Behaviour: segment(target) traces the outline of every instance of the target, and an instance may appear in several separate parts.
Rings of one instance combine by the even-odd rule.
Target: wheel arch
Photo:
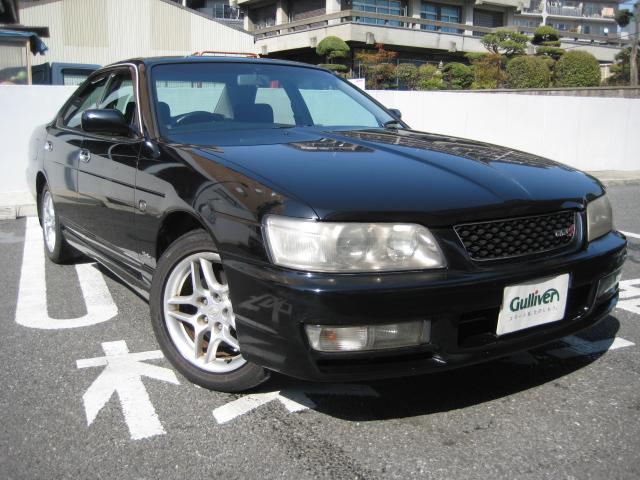
[[[42,219],[40,202],[42,191],[44,187],[48,182],[46,176],[43,171],[38,171],[35,181],[36,183],[36,205],[38,216],[39,221],[42,226]]]
[[[214,236],[204,221],[192,212],[184,210],[175,210],[166,213],[157,232],[155,249],[156,259],[158,261],[167,248],[181,236],[192,231],[199,230],[205,231],[211,238],[215,245],[217,243]]]

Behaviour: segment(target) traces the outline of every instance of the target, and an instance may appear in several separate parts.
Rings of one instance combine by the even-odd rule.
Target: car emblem
[[[575,227],[576,226],[572,225],[568,227],[556,230],[554,232],[555,237],[567,237],[571,238],[574,236],[575,232]]]

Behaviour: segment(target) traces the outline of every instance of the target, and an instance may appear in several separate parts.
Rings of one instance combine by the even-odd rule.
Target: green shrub
[[[444,84],[442,78],[442,74],[436,66],[428,64],[424,64],[418,68],[418,81],[417,85],[419,90],[435,90],[444,88]]]
[[[501,87],[505,80],[505,76],[503,68],[504,61],[504,57],[498,54],[488,54],[473,62],[473,67],[474,79],[471,88],[474,89],[495,89]]]
[[[474,81],[474,74],[472,68],[459,62],[452,62],[444,65],[442,72],[446,88],[451,89],[468,89]]]
[[[393,64],[384,63],[375,65],[370,69],[369,88],[376,89],[385,89],[396,88],[395,81],[395,67]]]
[[[554,69],[554,75],[555,85],[559,87],[586,87],[599,86],[601,77],[599,64],[596,58],[591,54],[587,52],[574,50],[565,53],[557,62]]]
[[[537,45],[556,46],[560,46],[560,36],[557,30],[550,26],[546,25],[542,25],[535,30],[533,38],[531,41],[532,44]]]
[[[336,72],[345,72],[349,71],[349,69],[346,65],[340,64],[320,64],[317,66]]]
[[[396,70],[396,74],[400,83],[408,89],[410,90],[414,90],[417,88],[419,77],[418,67],[416,65],[409,63],[404,63],[397,66]]]
[[[508,63],[506,70],[507,84],[509,88],[546,88],[550,86],[551,76],[549,67],[543,58],[534,56],[521,56],[513,59]]]
[[[344,58],[348,56],[350,49],[346,42],[335,36],[328,36],[319,42],[316,48],[316,52],[318,55],[326,58],[328,63],[337,58]]]

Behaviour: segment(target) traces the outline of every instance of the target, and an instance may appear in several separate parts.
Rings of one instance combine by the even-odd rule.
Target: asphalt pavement
[[[113,276],[89,263],[58,266],[35,255],[22,255],[35,245],[33,222],[25,218],[0,222],[0,477],[10,479],[55,478],[144,479],[160,478],[289,479],[341,478],[394,479],[419,478],[512,479],[640,479],[640,187],[633,185],[609,187],[618,229],[629,234],[629,256],[623,271],[623,298],[613,314],[594,327],[550,345],[498,361],[439,374],[348,385],[314,384],[277,376],[256,392],[235,395],[207,391],[190,383],[174,371],[160,353],[151,330],[147,304]]]

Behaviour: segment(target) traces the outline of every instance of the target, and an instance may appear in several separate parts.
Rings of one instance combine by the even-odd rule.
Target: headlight
[[[273,262],[278,265],[295,269],[319,272],[360,272],[393,271],[441,268],[446,265],[442,254],[431,232],[423,226],[411,224],[363,223],[330,223],[276,216],[268,216],[265,221],[265,235]]]
[[[611,205],[606,194],[587,204],[587,225],[588,241],[591,241],[605,235],[613,229],[613,217]]]

